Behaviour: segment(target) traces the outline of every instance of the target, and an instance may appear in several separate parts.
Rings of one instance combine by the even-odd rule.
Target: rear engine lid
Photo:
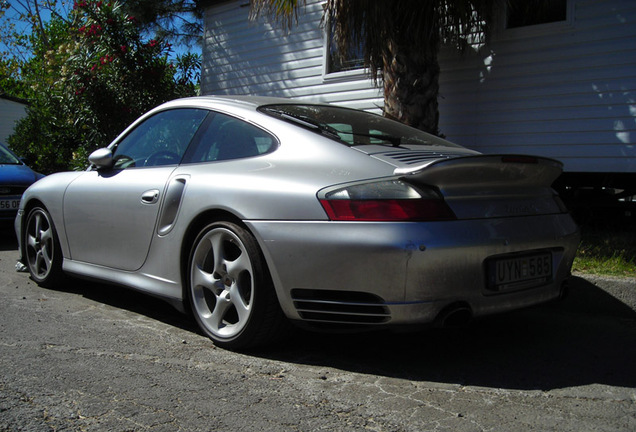
[[[425,146],[421,145],[401,145],[397,147],[388,147],[384,145],[360,145],[353,148],[374,158],[382,161],[396,167],[396,173],[402,171],[408,173],[419,170],[437,161],[466,156],[478,155],[481,153],[460,147],[448,147],[436,145]]]
[[[402,166],[395,169],[394,173],[410,183],[438,189],[458,219],[526,216],[535,215],[565,213],[566,209],[551,185],[562,172],[562,164],[556,160],[540,157],[516,155],[485,155],[458,156],[415,165],[409,168]]]

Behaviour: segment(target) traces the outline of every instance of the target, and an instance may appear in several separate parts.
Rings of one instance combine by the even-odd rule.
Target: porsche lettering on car
[[[455,322],[533,305],[558,298],[569,275],[579,238],[579,230],[550,184],[561,174],[562,164],[552,159],[519,155],[483,155],[375,114],[329,105],[312,104],[285,99],[228,96],[187,98],[166,103],[139,118],[107,147],[92,153],[88,171],[51,174],[28,189],[22,199],[16,223],[21,258],[36,283],[56,286],[67,275],[87,277],[136,289],[167,300],[182,311],[191,311],[203,332],[219,346],[236,349],[267,343],[281,336],[289,322],[316,328],[384,328]]]

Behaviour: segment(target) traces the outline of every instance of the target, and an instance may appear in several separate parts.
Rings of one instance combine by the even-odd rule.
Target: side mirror
[[[98,169],[108,169],[112,168],[113,164],[113,154],[111,150],[107,148],[103,148],[96,150],[90,154],[89,158],[89,162],[94,165]]]

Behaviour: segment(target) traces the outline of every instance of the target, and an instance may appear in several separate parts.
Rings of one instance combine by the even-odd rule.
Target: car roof
[[[233,95],[222,95],[218,96],[200,96],[178,99],[167,102],[158,108],[169,108],[198,106],[205,107],[233,106],[237,108],[250,109],[254,110],[263,105],[284,104],[308,104],[315,105],[320,103],[296,100],[287,98],[256,96]],[[321,105],[328,105],[325,102]]]

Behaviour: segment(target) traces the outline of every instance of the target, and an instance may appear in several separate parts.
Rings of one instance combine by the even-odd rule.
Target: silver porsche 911
[[[125,130],[109,147],[92,153],[88,171],[52,174],[35,184],[24,193],[16,222],[21,258],[38,284],[56,286],[67,273],[127,286],[165,299],[182,311],[191,311],[204,333],[220,346],[237,349],[266,343],[278,337],[289,321],[316,327],[374,328],[432,323],[457,323],[467,319],[541,303],[559,297],[570,271],[579,238],[578,229],[551,186],[563,167],[555,160],[517,155],[483,155],[377,115],[334,106],[307,104],[285,99],[238,97],[200,97],[171,101],[147,113]]]

